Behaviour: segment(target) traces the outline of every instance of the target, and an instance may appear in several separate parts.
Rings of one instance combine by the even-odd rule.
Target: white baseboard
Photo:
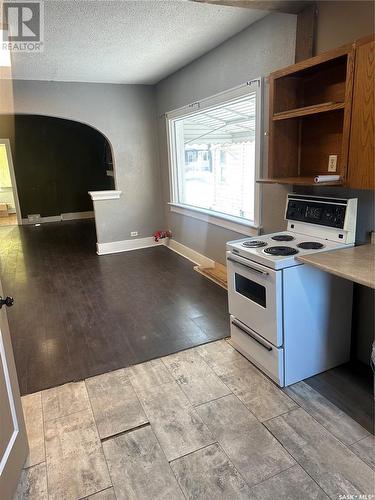
[[[57,216],[49,216],[36,218],[34,219],[22,218],[22,225],[29,225],[45,223],[56,222],[61,222],[61,215]]]
[[[87,219],[94,218],[95,217],[94,212],[95,211],[87,211],[85,212],[63,213],[61,215],[61,220],[70,220],[83,219]]]
[[[53,216],[49,216],[36,218],[31,220],[27,218],[22,218],[22,225],[33,224],[37,224],[55,222],[67,221],[72,220],[85,219],[94,218],[94,211],[89,211],[85,212],[64,213],[59,215]]]
[[[150,247],[163,245],[163,241],[155,242],[153,237],[148,237],[144,238],[140,238],[129,240],[124,240],[105,243],[97,243],[97,255],[103,255],[122,252],[140,249]]]
[[[202,267],[211,268],[215,267],[215,261],[178,242],[172,238],[165,241],[165,246],[166,246],[173,251],[186,258],[192,262]]]
[[[97,243],[97,255],[103,255],[123,252],[163,245],[178,254],[186,258],[199,266],[206,268],[215,268],[215,261],[176,241],[176,240],[168,238],[157,242],[154,241],[153,237],[148,237],[136,239],[118,241],[103,243]]]

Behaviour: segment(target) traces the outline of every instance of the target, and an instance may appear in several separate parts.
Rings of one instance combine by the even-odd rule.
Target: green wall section
[[[29,115],[15,115],[14,137],[10,138],[19,199],[23,219],[29,214],[39,214],[43,216],[53,216],[65,213],[89,211],[93,210],[92,202],[88,194],[89,190],[104,190],[113,188],[113,178],[106,175],[106,170],[112,168],[107,140],[101,133],[86,125],[68,120],[43,116]],[[10,117],[1,116],[0,121],[0,138],[7,138],[6,132]]]

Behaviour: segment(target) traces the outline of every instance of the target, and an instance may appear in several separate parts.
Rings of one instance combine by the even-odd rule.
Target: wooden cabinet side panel
[[[358,46],[356,50],[355,75],[350,136],[349,161],[348,186],[359,189],[375,189],[375,169],[374,134],[375,130],[374,125],[375,117],[374,108],[375,104],[374,95],[375,63],[375,41]]]
[[[299,129],[298,120],[287,120],[280,122],[274,122],[272,119],[274,113],[276,96],[275,87],[275,81],[271,76],[270,81],[269,106],[269,145],[268,168],[268,178],[288,177],[298,175],[298,162],[299,140]],[[281,95],[280,98],[287,99],[288,95]]]
[[[273,128],[274,126],[272,118],[274,111],[274,89],[275,83],[273,78],[269,76],[269,105],[268,128],[268,162],[267,175],[262,174],[265,177],[272,178],[275,176],[274,167],[274,132]]]

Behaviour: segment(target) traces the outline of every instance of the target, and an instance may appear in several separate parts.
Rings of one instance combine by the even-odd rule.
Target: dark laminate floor
[[[8,314],[21,393],[26,394],[74,380],[81,379],[168,354],[229,335],[227,300],[226,291],[192,270],[192,263],[164,247],[158,247],[98,257],[95,253],[95,234],[93,221],[81,221],[8,228],[0,228],[0,251],[1,277],[5,294],[15,296],[15,305],[8,309]]]
[[[374,378],[370,367],[358,362],[353,361],[304,380],[313,388],[324,396],[359,423],[370,432],[374,435]]]

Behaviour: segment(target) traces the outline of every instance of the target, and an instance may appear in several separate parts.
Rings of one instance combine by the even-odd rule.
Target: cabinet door
[[[375,41],[370,39],[356,44],[356,55],[354,85],[350,140],[349,159],[348,184],[351,188],[364,189],[375,189],[374,144],[374,105],[375,53]]]

